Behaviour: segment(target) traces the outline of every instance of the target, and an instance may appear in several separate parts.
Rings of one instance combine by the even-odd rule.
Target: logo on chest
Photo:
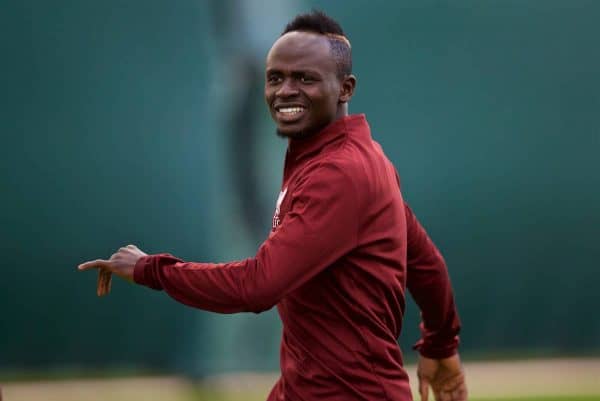
[[[272,229],[276,229],[280,224],[281,222],[280,215],[281,205],[286,195],[287,191],[287,187],[286,186],[279,194],[276,205],[275,213],[273,217],[272,224]]]

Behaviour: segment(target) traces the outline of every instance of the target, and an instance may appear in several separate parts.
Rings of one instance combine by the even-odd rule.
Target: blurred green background
[[[132,243],[149,253],[169,252],[189,260],[224,261],[251,256],[267,233],[280,182],[285,142],[276,137],[262,98],[262,67],[267,50],[293,14],[318,6],[340,21],[352,43],[358,86],[350,112],[366,113],[376,138],[401,173],[404,195],[448,261],[463,326],[461,354],[470,359],[600,355],[600,268],[600,74],[600,1],[291,1],[89,1],[3,1],[0,16],[2,60],[0,250],[3,256],[0,286],[0,372],[78,372],[117,371],[181,373],[193,377],[243,370],[270,371],[278,369],[279,322],[275,312],[224,316],[186,308],[158,292],[115,281],[109,298],[96,298],[94,273],[76,273],[78,262],[109,257],[118,247]],[[418,339],[418,310],[409,303],[401,341],[408,361],[415,357],[409,346]]]

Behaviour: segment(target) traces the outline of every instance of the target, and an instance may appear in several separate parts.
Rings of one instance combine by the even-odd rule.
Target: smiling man
[[[331,34],[316,34],[309,31],[294,31],[292,23],[283,35],[273,46],[267,57],[265,95],[272,116],[276,123],[279,135],[299,140],[315,134],[331,123],[348,115],[347,103],[352,96],[357,79],[351,74],[351,62],[349,42],[342,36]]]
[[[267,400],[386,400],[408,401],[412,398],[398,343],[408,288],[422,311],[422,338],[415,347],[420,353],[418,372],[421,398],[427,400],[430,386],[437,400],[462,401],[467,399],[465,380],[457,350],[460,325],[444,260],[402,197],[397,172],[372,137],[364,115],[348,115],[348,104],[354,92],[357,79],[352,75],[351,46],[337,22],[319,12],[297,16],[271,48],[266,61],[265,98],[280,136],[289,138],[282,185],[269,236],[253,258],[222,264],[185,262],[169,254],[148,255],[132,245],[119,249],[110,259],[86,262],[79,266],[81,270],[101,268],[104,286],[109,272],[157,290],[163,290],[181,303],[206,310],[225,313],[266,311],[276,305],[283,323],[281,346],[281,376]]]

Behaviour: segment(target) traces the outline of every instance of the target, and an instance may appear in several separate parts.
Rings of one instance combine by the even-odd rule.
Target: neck
[[[348,111],[348,103],[343,103],[338,106],[338,107],[336,115],[336,120],[344,117],[348,116],[349,112]]]
[[[303,142],[301,141],[307,140],[321,134],[320,133],[328,127],[340,120],[350,115],[347,112],[347,107],[344,111],[337,114],[335,119],[331,121],[326,125],[315,131],[310,134],[306,135],[291,136],[287,135],[286,136],[288,140],[288,147],[292,141],[298,141]],[[280,136],[285,136],[281,134],[277,134]]]
[[[291,141],[296,140],[300,140],[309,138],[317,134],[321,131],[327,126],[333,123],[338,120],[348,116],[349,115],[348,110],[348,103],[343,103],[338,106],[336,113],[335,119],[331,121],[326,125],[322,127],[318,130],[309,134],[305,135],[285,135],[278,133],[278,135],[283,137],[287,137],[288,141],[288,146]]]

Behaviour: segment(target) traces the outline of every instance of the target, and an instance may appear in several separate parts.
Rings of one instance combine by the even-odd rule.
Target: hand
[[[436,401],[467,401],[467,390],[464,372],[458,354],[448,358],[440,359],[433,359],[420,356],[417,369],[417,374],[419,381],[419,392],[422,401],[428,401],[429,386],[432,387]]]
[[[148,255],[133,245],[129,245],[121,248],[113,254],[109,260],[105,260],[99,259],[83,263],[78,266],[78,270],[100,269],[98,286],[98,295],[104,295],[110,287],[110,274],[114,274],[128,281],[133,281],[133,274],[136,263],[142,257]],[[101,287],[107,289],[101,292]]]

